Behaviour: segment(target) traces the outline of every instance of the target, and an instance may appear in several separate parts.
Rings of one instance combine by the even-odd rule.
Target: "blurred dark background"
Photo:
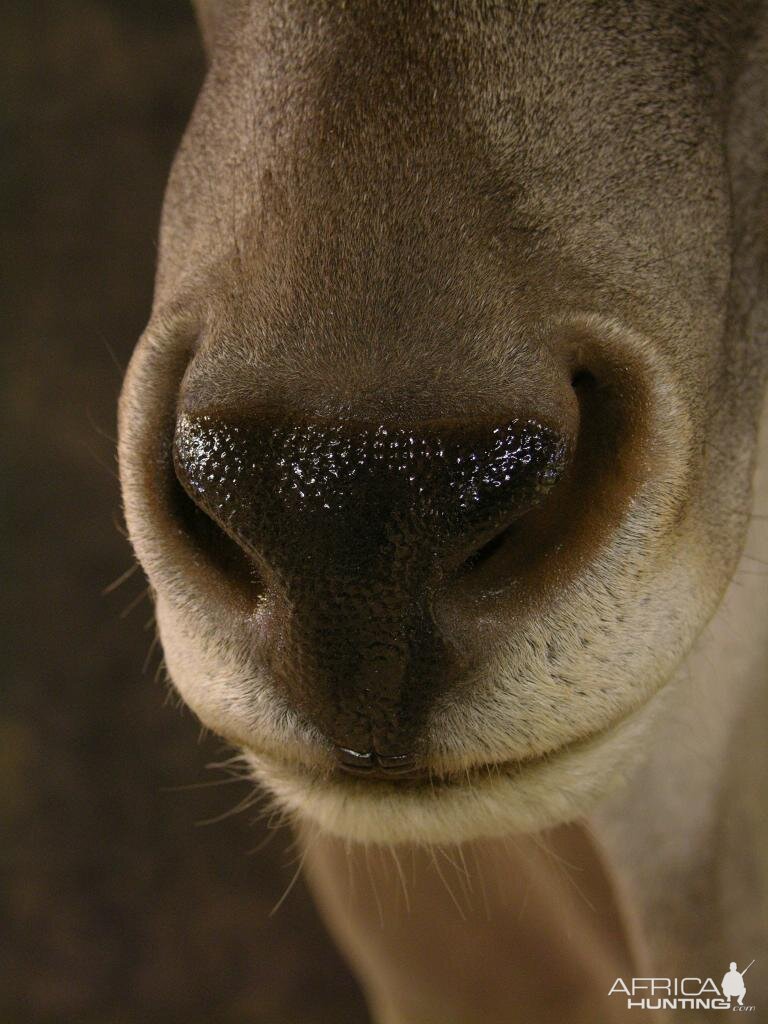
[[[151,609],[140,571],[105,595],[103,591],[133,564],[122,535],[114,455],[115,407],[123,368],[149,313],[161,198],[168,167],[205,70],[192,12],[183,0],[20,0],[2,5],[2,93],[0,97],[3,303],[2,384],[3,638],[6,642],[0,716],[0,1020],[5,1024],[124,1024],[155,1021],[195,1024],[352,1024],[366,1020],[361,1000],[299,881],[275,915],[269,916],[295,872],[291,836],[245,809],[215,824],[199,825],[236,807],[251,792],[246,782],[199,786],[227,778],[225,770],[205,767],[231,755],[214,737],[199,738],[199,727],[169,694],[158,668]]]

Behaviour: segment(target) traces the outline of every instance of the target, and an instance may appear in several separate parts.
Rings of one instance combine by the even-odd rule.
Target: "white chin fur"
[[[282,808],[338,837],[358,842],[384,844],[418,843],[453,844],[458,842],[540,830],[583,816],[625,776],[628,768],[636,762],[661,694],[604,734],[571,746],[561,752],[516,770],[490,773],[469,783],[416,788],[337,782],[277,762],[271,757],[245,751],[257,778],[273,793]]]

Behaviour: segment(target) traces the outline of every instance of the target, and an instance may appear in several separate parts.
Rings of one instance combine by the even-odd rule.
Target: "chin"
[[[299,821],[348,841],[381,845],[418,844],[451,844],[523,833],[531,833],[581,818],[621,783],[642,754],[644,737],[651,727],[663,695],[658,694],[604,730],[542,755],[518,761],[477,764],[462,771],[430,774],[426,780],[410,783],[390,783],[333,776],[328,770],[285,761],[274,755],[246,748],[244,753],[256,779],[273,795],[278,806]]]

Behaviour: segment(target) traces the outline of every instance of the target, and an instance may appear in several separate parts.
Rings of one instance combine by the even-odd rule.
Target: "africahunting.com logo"
[[[721,1010],[735,1012],[754,1012],[755,1006],[745,1004],[746,987],[744,976],[755,961],[753,960],[740,971],[736,962],[732,961],[719,986],[713,978],[686,977],[682,978],[632,978],[628,981],[618,977],[607,994],[626,998],[628,1009],[659,1010]]]

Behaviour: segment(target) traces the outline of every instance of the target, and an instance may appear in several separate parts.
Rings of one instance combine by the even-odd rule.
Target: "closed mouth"
[[[529,771],[559,756],[580,743],[589,741],[593,736],[557,748],[544,754],[493,762],[480,762],[461,769],[439,770],[429,766],[419,766],[400,772],[373,770],[364,774],[348,772],[342,765],[332,773],[332,779],[346,786],[358,786],[364,789],[388,785],[395,790],[405,787],[411,790],[420,789],[425,791],[470,786],[504,777],[508,779]]]
[[[416,774],[396,780],[346,775],[340,770],[329,750],[312,763],[299,755],[293,762],[278,754],[251,750],[249,758],[256,778],[266,785],[281,808],[312,821],[331,833],[349,840],[390,844],[418,842],[453,843],[457,835],[487,837],[536,830],[555,825],[585,813],[623,778],[642,750],[641,740],[652,719],[655,700],[651,698],[589,734],[530,757],[477,761],[464,767],[433,757],[431,765],[425,758]]]
[[[462,789],[467,790],[490,786],[497,782],[513,782],[517,779],[527,779],[541,769],[554,767],[562,762],[568,762],[598,747],[614,733],[629,725],[651,701],[628,710],[601,728],[538,754],[490,761],[481,761],[461,767],[442,767],[426,764],[418,764],[396,777],[388,771],[354,776],[347,774],[340,765],[322,775],[307,765],[297,766],[301,774],[315,782],[324,777],[350,793],[373,795],[378,792],[396,795],[398,791],[415,795],[432,793],[436,795]]]
[[[490,784],[499,780],[512,780],[518,776],[523,776],[593,743],[611,731],[617,723],[612,723],[606,728],[540,754],[503,760],[478,762],[461,768],[442,769],[426,764],[410,763],[401,767],[389,765],[385,768],[374,765],[362,772],[357,765],[353,768],[341,762],[330,768],[311,765],[306,763],[280,764],[280,769],[303,778],[308,782],[315,783],[325,781],[350,793],[365,794],[407,792],[411,794],[422,793],[426,794]],[[266,756],[254,751],[256,758],[275,765],[277,759],[271,754]]]

